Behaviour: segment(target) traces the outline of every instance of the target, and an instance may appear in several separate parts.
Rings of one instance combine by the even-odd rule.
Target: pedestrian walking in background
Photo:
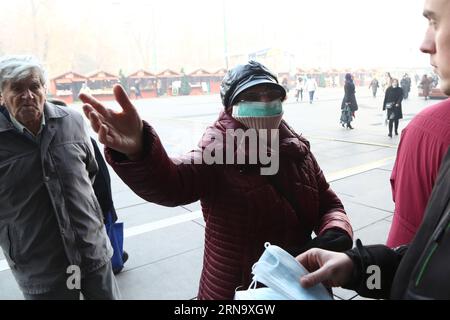
[[[307,78],[305,85],[305,88],[309,95],[309,100],[310,104],[312,104],[314,99],[314,96],[318,86],[316,80],[310,75],[308,75]]]
[[[373,90],[372,91],[373,97],[376,98],[378,87],[379,89],[379,81],[374,77],[371,82],[369,86],[369,89]]]
[[[303,101],[303,97],[304,83],[303,78],[299,76],[297,79],[296,84],[296,102],[298,102],[300,96],[301,101]]]
[[[289,93],[289,82],[287,77],[284,77],[281,84],[287,93]]]
[[[135,98],[137,99],[142,98],[141,85],[141,80],[139,79],[137,80],[136,80],[134,85],[135,91]]]
[[[415,77],[415,83],[417,87],[419,85],[420,77],[418,74],[415,74],[414,79]]]
[[[392,77],[390,73],[391,72],[386,72],[384,78],[382,85],[383,92],[385,92],[392,84]]]
[[[411,79],[406,72],[402,79],[400,83],[400,85],[403,91],[403,97],[404,99],[408,99],[409,93],[411,89]]]
[[[348,73],[345,76],[345,81],[344,90],[345,94],[341,106],[341,123],[342,127],[346,127],[349,129],[355,129],[351,125],[352,120],[355,116],[355,112],[358,110],[358,106],[355,95],[356,90],[354,84],[352,75]]]
[[[420,83],[420,87],[422,88],[423,95],[425,99],[426,100],[430,99],[429,98],[432,86],[432,79],[430,78],[425,74],[425,76],[424,74]]]
[[[399,86],[397,79],[392,79],[392,86],[387,89],[385,94],[385,98],[383,104],[383,111],[385,110],[387,111],[387,115],[386,119],[388,120],[389,132],[388,136],[392,138],[393,127],[395,124],[395,135],[398,135],[399,120],[403,118],[402,110],[403,90]]]

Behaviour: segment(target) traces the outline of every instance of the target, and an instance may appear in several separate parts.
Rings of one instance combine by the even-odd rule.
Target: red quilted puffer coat
[[[352,230],[341,202],[330,188],[305,139],[295,134],[284,121],[280,128],[280,157],[279,172],[269,180],[267,176],[261,175],[258,165],[221,165],[193,164],[199,159],[207,146],[218,142],[211,138],[216,134],[224,134],[227,129],[243,128],[241,124],[223,111],[219,118],[212,127],[208,128],[199,145],[199,149],[191,152],[184,159],[170,159],[152,127],[144,122],[144,138],[145,150],[143,159],[139,161],[129,161],[121,154],[109,149],[105,150],[107,159],[117,173],[134,192],[147,201],[170,207],[188,204],[200,200],[206,224],[204,260],[198,296],[199,299],[233,299],[236,287],[247,287],[251,282],[251,268],[263,252],[265,241],[284,248],[300,247],[311,239],[311,233],[321,234],[327,229],[339,227],[352,237]]]

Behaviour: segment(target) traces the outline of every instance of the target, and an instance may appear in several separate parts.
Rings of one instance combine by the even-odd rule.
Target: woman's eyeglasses
[[[240,95],[237,100],[240,101],[244,101],[255,102],[262,101],[263,99],[271,101],[278,99],[281,99],[283,95],[281,91],[280,90],[272,89],[268,89],[270,90],[255,92],[245,92]]]

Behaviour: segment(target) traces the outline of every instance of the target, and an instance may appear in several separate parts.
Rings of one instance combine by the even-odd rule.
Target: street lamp
[[[223,10],[223,19],[224,37],[224,47],[225,63],[226,69],[227,71],[229,67],[228,54],[227,34],[227,21],[226,11],[225,0],[222,0]]]

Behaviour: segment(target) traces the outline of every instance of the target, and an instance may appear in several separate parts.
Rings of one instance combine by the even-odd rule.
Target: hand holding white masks
[[[338,287],[345,286],[350,280],[354,266],[353,262],[350,257],[343,253],[328,251],[320,249],[312,249],[296,257],[296,260],[300,262],[310,273],[300,278],[300,283],[304,288],[308,288],[320,283],[322,283],[329,287]]]

